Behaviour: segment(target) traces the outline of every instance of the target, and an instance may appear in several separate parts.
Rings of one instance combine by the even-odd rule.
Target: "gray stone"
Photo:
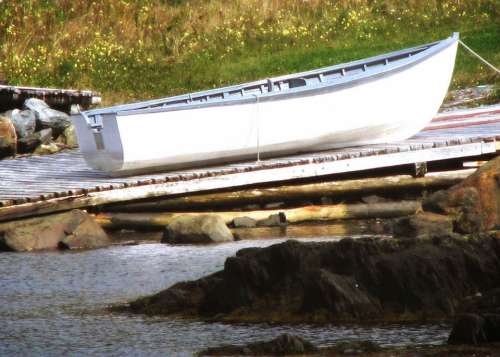
[[[246,217],[237,217],[233,219],[232,223],[234,228],[251,228],[256,227],[257,223],[258,222],[254,219],[249,217],[244,216]]]
[[[5,115],[9,117],[13,123],[15,127],[18,138],[22,138],[30,136],[35,133],[36,123],[36,118],[35,113],[30,110],[23,110],[15,109],[5,113]]]
[[[93,218],[83,211],[77,210],[48,216],[27,219],[5,223],[0,225],[0,251],[14,251],[18,252],[44,250],[51,250],[59,248],[96,248],[109,244],[109,240],[106,234]]]
[[[268,218],[260,220],[257,221],[257,226],[264,226],[269,227],[278,226],[282,227],[287,225],[286,215],[282,212],[278,213],[280,214],[273,214],[268,217]]]
[[[39,99],[33,98],[29,98],[24,102],[24,106],[34,112],[36,116],[37,124],[42,128],[52,128],[55,133],[62,133],[71,123],[70,117],[66,113],[52,109],[43,101]]]
[[[233,241],[234,239],[232,233],[226,225],[223,219],[219,216],[206,214],[206,215],[189,216],[191,215],[180,216],[172,221],[165,229],[161,242],[175,244],[192,244],[215,243]]]
[[[52,139],[52,129],[50,128],[46,128],[48,129],[43,129],[35,134],[39,137],[39,139],[41,144],[48,144]]]

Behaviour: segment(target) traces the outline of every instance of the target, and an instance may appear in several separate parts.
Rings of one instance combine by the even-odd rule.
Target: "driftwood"
[[[297,208],[273,210],[269,210],[222,212],[213,212],[211,213],[222,217],[228,225],[235,217],[249,217],[256,220],[266,219],[271,214],[285,213],[288,223],[297,223],[309,221],[324,221],[350,219],[389,218],[411,215],[421,210],[421,204],[417,201],[400,201],[398,202],[388,202],[372,204],[346,204],[315,206],[309,206]],[[205,212],[181,212],[159,213],[108,213],[110,212],[96,215],[97,222],[106,228],[133,228],[137,229],[152,228],[161,228],[167,225],[175,218],[181,215],[191,215],[208,214]]]
[[[127,203],[106,207],[105,210],[111,212],[137,212],[178,210],[242,205],[256,203],[277,202],[285,200],[292,200],[318,198],[325,196],[331,197],[337,195],[378,193],[419,189],[431,189],[447,188],[460,182],[475,171],[474,169],[456,171],[429,173],[424,177],[415,178],[409,175],[402,175],[383,177],[335,181],[297,185],[285,185],[276,187],[248,189],[235,191],[192,195],[179,197],[158,199],[145,202]]]

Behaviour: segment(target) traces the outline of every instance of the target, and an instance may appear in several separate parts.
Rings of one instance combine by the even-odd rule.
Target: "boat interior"
[[[209,102],[218,103],[228,100],[241,99],[255,97],[274,92],[282,93],[291,89],[316,85],[323,83],[334,83],[339,80],[343,80],[347,77],[358,75],[368,71],[374,73],[378,72],[400,61],[424,51],[441,42],[436,42],[365,59],[303,72],[297,73],[236,85],[205,91],[159,99],[92,110],[85,112],[85,116],[89,117],[99,115],[140,110],[158,109],[158,110],[193,104],[203,104]]]

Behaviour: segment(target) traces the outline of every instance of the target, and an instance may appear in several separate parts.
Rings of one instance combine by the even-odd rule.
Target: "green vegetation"
[[[436,40],[449,36],[454,31],[459,31],[464,42],[495,64],[500,64],[500,0],[330,0],[121,0],[19,0],[0,2],[0,76],[14,84],[65,87],[88,88],[100,91],[105,99],[106,104],[168,95],[208,88],[343,62]],[[455,88],[486,83],[499,83],[499,77],[462,49],[459,53],[453,84]]]

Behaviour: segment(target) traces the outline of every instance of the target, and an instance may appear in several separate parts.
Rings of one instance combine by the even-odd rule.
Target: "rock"
[[[242,355],[249,355],[253,356],[266,355],[270,355],[274,356],[303,354],[316,352],[319,350],[308,341],[296,336],[287,334],[283,334],[270,341],[252,343],[242,346],[230,345],[207,349],[197,354],[200,356],[219,356]]]
[[[65,128],[71,125],[71,121],[69,117],[66,113],[62,112],[52,109],[42,100],[34,98],[29,98],[24,102],[24,106],[34,112],[37,120],[37,125],[41,128],[52,128],[55,134],[59,134],[63,132]]]
[[[15,127],[18,138],[22,138],[30,136],[35,133],[36,121],[35,113],[29,110],[24,110],[20,111],[19,109],[15,109],[4,113],[9,117],[13,123]]]
[[[227,259],[222,270],[199,280],[179,283],[157,294],[131,302],[127,310],[137,313],[190,316],[222,321],[258,322],[320,322],[336,323],[354,321],[418,321],[424,319],[449,318],[455,314],[460,301],[472,291],[482,291],[498,283],[500,272],[500,239],[490,236],[473,239],[443,238],[438,240],[344,239],[338,242],[320,242],[300,243],[292,240],[265,248],[249,248],[241,250],[233,257]]]
[[[495,343],[500,342],[500,314],[466,314],[461,316],[454,322],[452,330],[448,339],[448,344],[463,344],[474,345],[488,343]]]
[[[232,224],[234,228],[251,228],[256,227],[257,223],[258,222],[254,219],[249,217],[237,217],[233,219]]]
[[[73,125],[69,125],[64,131],[62,135],[64,136],[66,146],[71,148],[75,148],[78,147],[78,141],[77,139],[75,127]]]
[[[260,227],[269,227],[278,226],[282,227],[287,225],[286,215],[282,212],[278,213],[280,214],[273,214],[268,217],[269,218],[258,220],[256,224]]]
[[[38,147],[40,143],[40,139],[38,135],[35,132],[35,134],[28,136],[25,137],[18,140],[18,152],[21,153],[31,153]]]
[[[42,144],[49,144],[52,139],[52,129],[50,128],[46,128],[48,129],[43,129],[35,134],[38,136],[40,143]]]
[[[4,116],[0,116],[0,158],[15,155],[16,153],[17,137],[15,128],[11,120]]]
[[[187,216],[181,216],[173,220],[165,229],[161,242],[175,244],[191,244],[215,243],[233,241],[233,235],[220,216],[206,214],[208,215]]]
[[[490,230],[499,225],[500,199],[500,157],[496,157],[484,165],[462,182],[445,191],[438,191],[424,200],[423,205],[424,210],[451,215],[453,217],[456,231],[460,233],[472,233]]]
[[[423,212],[412,216],[399,218],[393,223],[393,234],[395,238],[421,238],[442,237],[451,236],[453,233],[453,220],[448,216],[427,212]]]
[[[42,217],[28,219],[0,224],[0,251],[14,251],[21,252],[26,251],[47,250],[61,248],[95,248],[104,246],[110,243],[106,234],[93,218],[83,211],[78,210],[74,210],[69,212]]]
[[[91,217],[85,214],[81,219],[78,225],[70,232],[65,232],[68,234],[59,243],[59,248],[64,249],[90,249],[108,246],[111,242],[107,234],[97,222]]]
[[[59,152],[61,149],[56,143],[52,142],[48,144],[42,144],[35,149],[34,154],[39,155],[53,154]]]

